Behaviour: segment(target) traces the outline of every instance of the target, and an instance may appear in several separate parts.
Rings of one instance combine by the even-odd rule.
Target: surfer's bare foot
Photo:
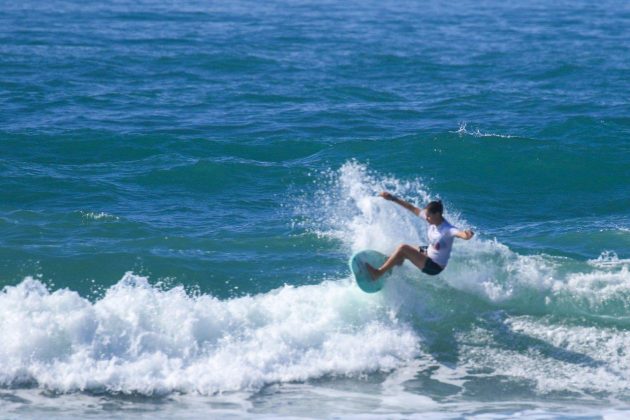
[[[379,270],[373,267],[368,263],[365,264],[365,265],[368,272],[369,273],[372,280],[372,281],[376,281],[382,275]]]

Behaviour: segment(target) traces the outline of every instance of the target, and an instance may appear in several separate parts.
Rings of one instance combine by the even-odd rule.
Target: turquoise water
[[[443,2],[153,1],[103,3],[53,0],[0,4],[0,286],[0,406],[7,417],[257,417],[456,418],[460,417],[621,418],[629,411],[630,277],[630,8],[626,2]],[[355,252],[367,248],[389,253],[400,243],[423,244],[427,228],[413,215],[376,196],[386,189],[418,205],[440,197],[452,224],[477,231],[473,241],[457,241],[448,269],[430,279],[408,265],[396,270],[381,294],[363,294],[352,282],[346,260]]]

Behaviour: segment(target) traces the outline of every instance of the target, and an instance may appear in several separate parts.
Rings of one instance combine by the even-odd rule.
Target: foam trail
[[[372,299],[345,282],[326,282],[320,285],[298,287],[287,286],[266,294],[222,301],[208,295],[188,296],[180,286],[170,290],[160,290],[151,286],[145,278],[128,273],[118,284],[108,290],[103,298],[93,303],[68,290],[49,291],[38,280],[26,279],[17,286],[5,287],[0,296],[0,381],[3,386],[19,386],[33,384],[58,392],[86,390],[157,395],[173,392],[212,394],[228,391],[255,391],[269,383],[299,381],[329,375],[353,376],[380,370],[388,371],[404,364],[418,354],[418,336]]]

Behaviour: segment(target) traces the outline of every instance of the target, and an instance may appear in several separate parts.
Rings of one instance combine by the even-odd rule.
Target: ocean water
[[[0,417],[7,418],[504,418],[625,418],[630,411],[630,3],[621,0],[585,1],[275,1],[119,0],[108,2],[67,0],[0,2]],[[419,206],[436,197],[444,201],[449,222],[477,233],[471,241],[457,241],[448,267],[439,277],[427,277],[409,265],[397,268],[381,294],[363,294],[353,282],[346,261],[356,251],[368,248],[390,253],[399,243],[424,244],[427,226],[410,213],[376,196],[386,189]]]

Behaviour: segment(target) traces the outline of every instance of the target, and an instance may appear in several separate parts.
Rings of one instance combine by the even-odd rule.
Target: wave
[[[471,241],[457,241],[448,268],[440,276],[428,278],[410,266],[399,267],[379,295],[364,294],[354,285],[348,273],[316,285],[284,286],[266,293],[222,300],[207,294],[188,294],[183,287],[166,288],[151,284],[147,278],[129,273],[93,302],[68,289],[49,291],[41,281],[27,277],[19,285],[5,287],[0,295],[0,384],[4,387],[40,387],[56,392],[101,392],[160,396],[174,392],[208,395],[234,391],[257,392],[269,384],[306,381],[318,378],[339,377],[362,378],[370,373],[415,370],[421,365],[433,372],[431,378],[449,385],[457,393],[483,385],[493,376],[505,391],[514,388],[514,395],[523,398],[524,386],[534,393],[565,392],[593,395],[630,392],[626,350],[630,342],[629,322],[630,274],[627,263],[612,254],[602,255],[599,262],[582,262],[551,255],[522,255],[479,231]],[[386,189],[419,205],[435,197],[420,179],[402,180],[370,171],[368,167],[353,160],[318,177],[317,191],[296,204],[296,225],[336,243],[345,255],[367,247],[390,253],[400,242],[423,243],[427,227],[411,213],[375,196]],[[461,228],[472,227],[444,196],[447,219]]]
[[[84,391],[157,395],[173,392],[209,394],[240,390],[255,391],[270,383],[298,381],[330,375],[356,376],[370,372],[391,370],[413,359],[418,353],[418,336],[409,327],[400,324],[382,307],[346,282],[326,282],[317,286],[284,287],[265,294],[222,301],[209,295],[189,296],[180,286],[166,291],[150,285],[146,278],[127,273],[124,278],[93,303],[69,290],[50,291],[38,280],[28,278],[16,286],[5,287],[0,295],[0,381],[3,386],[19,387],[33,385],[60,392]]]

